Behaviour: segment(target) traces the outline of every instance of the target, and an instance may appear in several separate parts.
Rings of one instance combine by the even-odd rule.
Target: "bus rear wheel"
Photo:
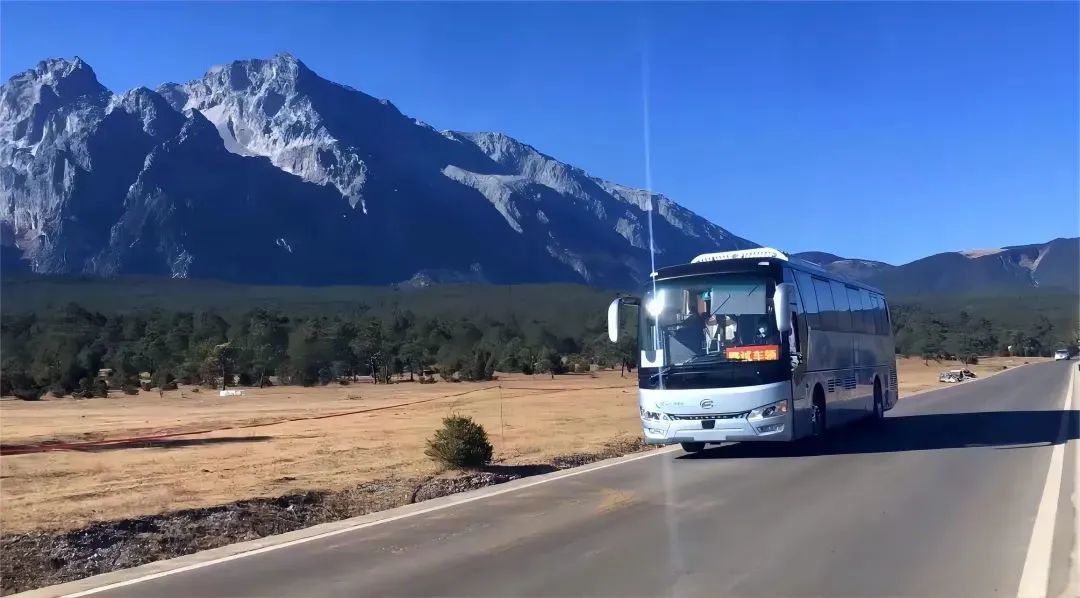
[[[684,451],[688,453],[698,453],[702,452],[705,448],[705,442],[682,442],[681,446]]]
[[[815,390],[812,403],[811,421],[812,425],[812,436],[816,438],[823,438],[827,430],[826,413],[826,404],[823,390],[819,386]]]
[[[872,420],[875,424],[881,422],[884,418],[884,400],[881,385],[879,380],[875,380],[874,384],[873,399],[873,411]]]

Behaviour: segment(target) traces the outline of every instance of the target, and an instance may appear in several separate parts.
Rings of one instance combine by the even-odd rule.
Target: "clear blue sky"
[[[653,187],[743,237],[795,251],[812,249],[899,263],[940,251],[1027,243],[1080,234],[1080,86],[1078,56],[1078,3],[696,4],[374,4],[366,3],[28,4],[5,2],[0,7],[0,73],[5,79],[48,56],[82,56],[113,91],[199,77],[213,64],[289,51],[322,75],[394,102],[402,111],[439,128],[503,131],[599,176],[635,186],[645,186],[642,104],[642,55],[648,63]]]

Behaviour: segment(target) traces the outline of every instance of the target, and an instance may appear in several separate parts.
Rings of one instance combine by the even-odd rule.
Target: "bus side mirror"
[[[792,323],[791,316],[792,312],[791,305],[794,301],[794,295],[795,289],[793,285],[789,283],[782,283],[777,285],[773,299],[774,313],[778,330],[783,334],[789,333],[792,328]]]
[[[608,311],[608,332],[609,340],[613,343],[617,342],[618,338],[619,322],[619,311],[622,300],[622,298],[616,298],[609,304]]]
[[[619,321],[619,311],[622,304],[635,305],[640,305],[640,299],[636,297],[617,297],[609,304],[608,311],[608,332],[609,340],[614,343],[618,341]]]

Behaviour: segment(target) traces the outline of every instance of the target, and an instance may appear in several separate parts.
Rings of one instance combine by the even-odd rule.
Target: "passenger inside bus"
[[[774,333],[774,327],[770,326],[768,316],[757,316],[756,324],[753,329],[753,338],[750,344],[759,345],[764,345],[779,344],[779,340],[778,335]]]

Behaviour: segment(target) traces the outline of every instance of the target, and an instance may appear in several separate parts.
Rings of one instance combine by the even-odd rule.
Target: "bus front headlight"
[[[783,415],[788,412],[788,400],[783,400],[751,410],[748,416],[749,420],[754,421]]]
[[[644,420],[671,420],[667,414],[659,412],[648,411],[641,407],[639,407],[640,416]]]

